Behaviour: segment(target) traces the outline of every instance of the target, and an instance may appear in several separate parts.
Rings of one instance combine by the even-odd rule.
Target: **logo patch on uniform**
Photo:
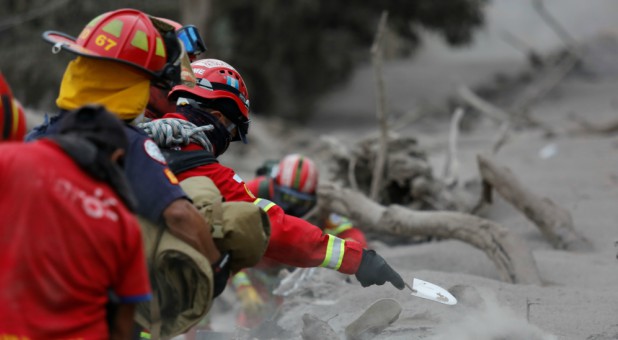
[[[159,148],[154,141],[153,141],[149,139],[144,142],[144,148],[147,154],[153,159],[162,164],[167,164],[165,159],[162,153]]]
[[[239,183],[243,183],[244,182],[242,178],[237,174],[234,174],[233,179],[237,182]]]
[[[243,185],[246,192],[252,199],[255,199],[256,198],[253,193],[249,190],[245,184]]]
[[[177,178],[169,168],[165,168],[164,171],[165,174],[169,181],[173,184],[178,184],[179,182]]]

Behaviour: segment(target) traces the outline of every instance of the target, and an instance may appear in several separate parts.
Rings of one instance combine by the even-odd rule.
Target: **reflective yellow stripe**
[[[239,272],[233,277],[232,282],[232,284],[237,287],[246,286],[251,286],[251,282],[249,278],[245,272]]]
[[[260,198],[258,198],[252,203],[256,205],[266,212],[276,204],[268,200]]]
[[[339,225],[335,228],[329,230],[329,234],[338,235],[347,230],[351,229],[353,226],[350,222],[346,222]]]
[[[164,58],[166,57],[166,55],[165,48],[162,40],[160,37],[156,37],[155,54]]]
[[[148,42],[148,38],[147,34],[143,31],[139,30],[137,30],[134,34],[132,41],[131,40],[131,45],[144,51],[148,52],[149,50]]]
[[[345,248],[345,240],[344,240],[332,235],[328,235],[329,239],[325,257],[324,260],[320,266],[336,270],[340,268],[343,259]]]
[[[147,333],[149,332],[141,331],[140,334],[140,338],[143,339],[151,339],[151,334]]]
[[[102,30],[113,35],[117,38],[120,38],[124,24],[122,20],[117,19],[112,21],[103,27]]]
[[[87,25],[87,27],[90,27],[95,25],[103,18],[104,14],[101,14],[90,21]]]

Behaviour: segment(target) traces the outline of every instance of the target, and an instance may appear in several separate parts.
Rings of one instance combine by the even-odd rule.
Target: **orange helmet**
[[[52,31],[43,32],[43,38],[54,45],[52,52],[57,54],[62,48],[81,56],[117,61],[127,64],[147,73],[162,86],[170,87],[179,83],[182,59],[186,56],[172,26],[140,11],[132,9],[120,9],[115,11],[107,12],[91,20],[82,31],[77,39],[63,33]]]
[[[223,115],[234,123],[238,129],[238,133],[235,141],[239,139],[246,143],[246,136],[250,122],[249,117],[250,105],[248,91],[244,80],[235,68],[223,61],[216,59],[203,59],[191,63],[192,69],[197,81],[196,86],[192,88],[184,85],[175,86],[169,94],[169,98],[174,100],[180,97],[187,96],[198,102],[204,102],[210,100],[215,100],[225,104],[226,109],[222,111]]]
[[[17,141],[23,140],[26,130],[26,121],[23,108],[17,100],[13,98],[11,90],[0,72],[0,140]]]

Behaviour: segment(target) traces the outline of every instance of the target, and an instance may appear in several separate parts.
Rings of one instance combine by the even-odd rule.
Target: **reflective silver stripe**
[[[333,228],[331,233],[334,235],[338,235],[343,232],[352,228],[353,227],[351,223],[352,222],[346,222],[341,224],[335,228]]]
[[[321,266],[332,269],[337,270],[339,269],[343,260],[344,253],[345,247],[345,240],[332,235],[328,235],[329,239],[327,248],[324,260]]]
[[[252,203],[256,205],[266,212],[276,204],[268,200],[260,198],[258,198]]]

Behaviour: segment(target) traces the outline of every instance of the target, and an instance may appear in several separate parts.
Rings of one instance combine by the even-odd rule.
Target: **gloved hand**
[[[221,254],[221,258],[215,263],[211,265],[214,277],[213,298],[217,297],[222,293],[226,286],[230,275],[230,254],[227,252]]]
[[[355,275],[363,287],[367,287],[374,284],[378,285],[382,285],[387,281],[397,288],[401,290],[405,288],[404,282],[400,275],[390,267],[382,257],[373,250],[368,250],[364,249],[363,252],[361,263]]]
[[[261,311],[265,304],[256,290],[253,286],[244,286],[237,290],[237,295],[241,303],[243,311],[249,315],[255,316],[259,315]]]

